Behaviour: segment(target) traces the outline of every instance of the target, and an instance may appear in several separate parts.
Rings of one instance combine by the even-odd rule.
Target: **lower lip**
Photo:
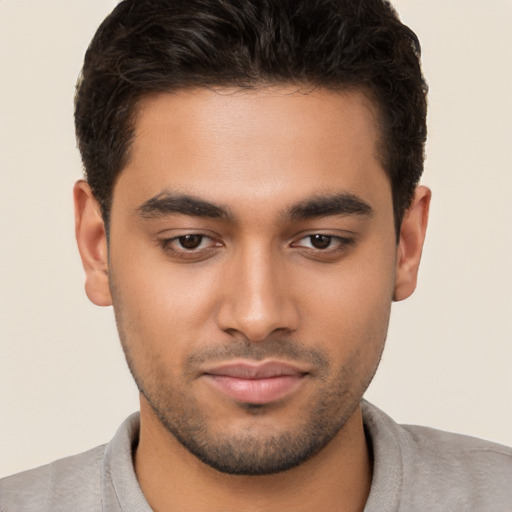
[[[228,397],[243,403],[258,404],[262,404],[271,403],[284,398],[295,391],[302,383],[305,377],[303,374],[279,376],[269,378],[253,379],[245,379],[228,376],[207,374],[205,376],[211,385]]]

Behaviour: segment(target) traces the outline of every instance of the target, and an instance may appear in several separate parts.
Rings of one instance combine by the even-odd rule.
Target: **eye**
[[[343,237],[336,236],[317,233],[318,234],[313,234],[303,237],[298,242],[293,244],[294,246],[303,247],[314,249],[321,251],[323,251],[331,249],[335,249],[348,244],[351,243],[351,240]]]
[[[303,237],[290,245],[295,248],[310,250],[311,253],[316,254],[334,255],[342,252],[346,250],[348,246],[353,245],[354,241],[352,238],[338,236],[322,233],[314,233]]]
[[[319,234],[314,234],[316,235],[311,235],[305,238],[309,239],[311,246],[316,249],[322,250],[327,249],[331,245],[332,239],[333,237],[327,235]]]
[[[207,257],[216,248],[223,245],[209,236],[202,234],[198,234],[190,233],[171,238],[165,239],[160,242],[161,246],[168,255],[179,258],[200,259]]]
[[[177,238],[177,243],[183,248],[189,250],[198,249],[202,243],[204,236],[195,234],[191,234],[189,235],[185,235]]]

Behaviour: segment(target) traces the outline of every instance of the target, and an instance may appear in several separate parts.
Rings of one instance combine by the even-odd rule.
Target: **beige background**
[[[124,417],[137,408],[137,394],[119,347],[111,310],[91,306],[84,295],[82,271],[73,237],[71,186],[82,170],[73,135],[72,104],[74,85],[85,49],[98,24],[115,4],[115,0],[0,0],[0,168],[1,172],[0,331],[0,476],[86,449],[108,440]],[[488,438],[512,445],[512,203],[510,196],[512,185],[512,4],[511,0],[395,0],[403,19],[419,34],[424,50],[424,67],[431,87],[428,156],[424,183],[432,187],[434,195],[431,221],[418,292],[407,302],[394,305],[391,330],[382,366],[367,396],[401,422],[418,423]]]

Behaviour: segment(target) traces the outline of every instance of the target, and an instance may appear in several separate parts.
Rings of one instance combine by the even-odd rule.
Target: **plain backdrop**
[[[123,419],[139,406],[137,392],[126,367],[114,325],[112,309],[92,306],[83,293],[83,273],[74,241],[71,191],[74,181],[81,176],[81,164],[75,144],[72,118],[74,87],[86,47],[99,23],[117,2],[113,0],[0,0],[0,224],[1,228],[0,275],[0,476],[87,449],[110,439]],[[512,1],[504,0],[394,0],[403,20],[415,30],[422,41],[424,69],[430,86],[429,136],[424,182],[434,190],[431,219],[417,293],[408,301],[394,305],[388,343],[380,369],[366,396],[400,422],[428,425],[512,444],[512,152]]]

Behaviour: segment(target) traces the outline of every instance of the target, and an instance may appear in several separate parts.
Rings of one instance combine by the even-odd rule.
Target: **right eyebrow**
[[[228,209],[196,197],[184,194],[176,194],[165,192],[152,197],[136,209],[136,213],[143,218],[149,219],[162,217],[174,214],[178,214],[196,217],[203,217],[217,219],[231,219],[232,216]]]

